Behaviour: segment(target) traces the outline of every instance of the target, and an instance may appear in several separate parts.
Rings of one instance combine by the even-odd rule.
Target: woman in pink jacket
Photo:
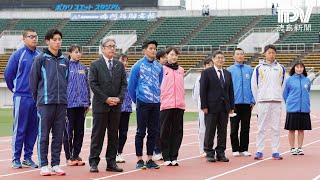
[[[184,69],[178,65],[177,61],[179,52],[176,48],[170,47],[166,50],[167,56],[167,61],[163,67],[163,80],[161,86],[161,92],[160,99],[161,103],[160,110],[160,120],[161,126],[160,131],[161,149],[165,165],[170,166],[178,166],[177,158],[179,149],[181,145],[183,134],[183,117],[185,108],[184,93]]]

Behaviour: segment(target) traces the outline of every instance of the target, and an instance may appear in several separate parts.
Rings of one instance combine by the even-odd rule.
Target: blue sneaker
[[[262,160],[263,158],[263,153],[261,152],[257,152],[254,158],[256,160]]]
[[[145,164],[143,160],[139,160],[136,165],[136,169],[146,169],[146,168]]]
[[[30,167],[34,168],[38,168],[38,165],[31,159],[27,159],[22,162],[22,166],[25,167],[29,168]]]
[[[284,158],[278,153],[273,153],[272,156],[273,159],[277,160],[281,160]]]
[[[159,165],[155,163],[151,158],[150,160],[146,162],[146,167],[149,169],[158,169],[161,167]]]
[[[12,168],[19,169],[17,168],[22,168],[22,165],[20,159],[16,159],[12,161]]]

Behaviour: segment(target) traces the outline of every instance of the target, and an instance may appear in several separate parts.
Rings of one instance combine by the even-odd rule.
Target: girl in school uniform
[[[297,61],[291,69],[289,73],[290,77],[286,81],[285,89],[284,90],[283,95],[286,105],[287,116],[286,117],[285,129],[289,131],[288,137],[291,148],[290,153],[293,155],[304,155],[302,148],[304,137],[304,130],[311,130],[310,109],[310,94],[311,81],[307,77],[307,73],[304,65],[302,61]],[[295,131],[298,131],[298,149],[295,148]]]

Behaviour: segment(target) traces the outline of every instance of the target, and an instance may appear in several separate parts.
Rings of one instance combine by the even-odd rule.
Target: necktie
[[[224,81],[223,77],[222,72],[223,71],[219,70],[218,71],[220,74],[219,80],[222,87],[224,87]]]
[[[112,77],[112,62],[113,61],[109,60],[108,61],[109,66],[108,67],[110,76]]]

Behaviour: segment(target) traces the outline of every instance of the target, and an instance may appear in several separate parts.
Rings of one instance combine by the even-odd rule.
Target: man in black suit
[[[92,105],[93,117],[93,127],[92,129],[89,162],[90,166],[90,172],[99,172],[97,165],[98,166],[100,159],[100,155],[103,145],[106,129],[107,128],[108,141],[107,152],[106,150],[107,171],[122,172],[123,170],[116,165],[116,160],[118,141],[118,129],[120,121],[121,107],[121,103],[123,100],[127,86],[126,75],[124,65],[119,61],[113,58],[116,48],[116,44],[114,39],[110,37],[105,37],[100,42],[100,46],[103,56],[90,64],[89,79],[91,89],[94,93]]]
[[[200,90],[201,108],[205,115],[205,128],[206,126],[204,145],[204,151],[206,152],[208,161],[211,162],[219,161],[228,163],[229,159],[225,157],[226,141],[228,119],[229,113],[234,113],[234,94],[231,73],[224,69],[222,69],[225,59],[222,51],[218,50],[213,52],[212,59],[213,57],[214,66],[205,70],[201,73],[200,86]],[[217,145],[215,149],[213,149],[213,143],[215,134],[217,128]]]

